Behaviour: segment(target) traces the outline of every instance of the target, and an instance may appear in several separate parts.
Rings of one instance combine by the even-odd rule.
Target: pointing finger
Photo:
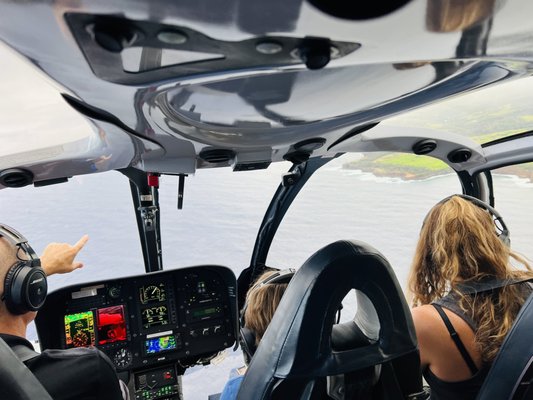
[[[78,252],[82,249],[89,239],[89,236],[87,235],[83,235],[77,243],[73,245],[73,246],[77,253]]]

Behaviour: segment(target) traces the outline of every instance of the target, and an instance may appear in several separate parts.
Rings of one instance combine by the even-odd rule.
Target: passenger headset
[[[35,252],[29,244],[26,238],[14,229],[6,225],[0,224],[0,235],[17,248],[17,254],[18,261],[10,267],[6,274],[3,287],[3,293],[0,300],[4,301],[9,312],[16,315],[20,315],[30,311],[36,311],[40,309],[45,301],[47,293],[47,281],[46,274],[41,267],[40,260]],[[21,259],[19,255],[21,251],[26,255],[28,259]]]
[[[454,197],[459,197],[466,200],[487,211],[492,216],[499,239],[507,246],[510,247],[510,233],[502,217],[497,210],[488,204],[481,200],[477,198],[468,195],[460,194],[455,194],[441,200],[438,204],[442,204]]]
[[[246,364],[249,364],[256,350],[256,336],[254,331],[246,327],[245,326],[245,313],[248,306],[248,296],[247,294],[245,302],[241,311],[239,320],[240,326],[240,342]],[[280,270],[253,285],[248,291],[248,293],[269,284],[282,283],[289,283],[296,271],[292,268]]]

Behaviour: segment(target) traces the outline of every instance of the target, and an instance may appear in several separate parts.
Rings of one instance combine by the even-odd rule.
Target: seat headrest
[[[409,309],[391,266],[377,250],[363,242],[353,241],[338,241],[327,246],[312,255],[297,272],[291,281],[265,334],[250,365],[239,394],[239,399],[264,398],[257,395],[258,387],[266,394],[278,379],[330,376],[357,370],[382,363],[417,350],[416,336]],[[370,302],[375,310],[375,315],[367,310],[368,330],[376,341],[362,347],[334,351],[332,344],[332,334],[336,311],[347,293],[354,288],[363,295],[363,309],[371,310],[364,302]],[[376,314],[380,327],[378,336],[375,321]]]
[[[519,312],[511,329],[507,335],[478,394],[477,400],[502,399],[509,399],[516,398],[525,399],[530,397],[526,397],[524,391],[529,390],[528,396],[532,395],[531,383],[525,385],[521,384],[522,380],[528,380],[528,370],[530,381],[533,367],[533,348],[531,345],[531,328],[533,325],[533,293],[531,293]],[[518,394],[519,390],[523,392]]]

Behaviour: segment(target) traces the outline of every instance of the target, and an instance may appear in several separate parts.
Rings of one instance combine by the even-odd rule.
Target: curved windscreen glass
[[[479,91],[466,94],[391,118],[380,123],[379,128],[392,130],[396,133],[427,130],[430,137],[434,131],[466,136],[480,144],[486,143],[533,129],[533,99],[530,94],[533,86],[533,78],[526,78],[505,83]]]

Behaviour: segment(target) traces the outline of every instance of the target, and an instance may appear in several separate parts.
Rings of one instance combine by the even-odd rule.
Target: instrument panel
[[[235,344],[238,330],[236,295],[236,280],[232,271],[225,267],[217,266],[200,266],[146,274],[130,277],[70,286],[50,293],[43,308],[39,312],[36,319],[37,330],[42,349],[53,348],[65,349],[79,347],[95,346],[108,355],[118,371],[136,371],[212,355]],[[163,376],[171,372],[165,370]]]

